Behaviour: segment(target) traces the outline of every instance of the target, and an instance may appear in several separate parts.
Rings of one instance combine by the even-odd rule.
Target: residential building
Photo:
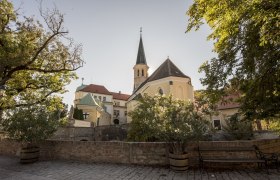
[[[127,122],[126,117],[126,101],[130,95],[120,93],[111,92],[105,87],[101,85],[92,84],[88,85],[82,85],[78,87],[75,94],[74,107],[83,110],[84,120],[87,121],[92,122],[93,126],[109,125],[116,124],[124,124]]]

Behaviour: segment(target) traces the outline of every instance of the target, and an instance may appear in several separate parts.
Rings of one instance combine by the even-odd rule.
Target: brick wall
[[[165,143],[153,143],[125,142],[94,141],[85,141],[49,140],[43,142],[41,145],[41,160],[55,159],[72,160],[91,162],[97,162],[120,163],[128,164],[151,165],[161,165],[163,166],[168,164],[168,149]],[[199,142],[199,144],[208,147],[212,146],[219,147],[235,147],[250,146],[254,144],[258,145],[263,152],[275,152],[280,153],[280,139],[274,139],[272,140],[239,141],[217,141]],[[20,143],[10,140],[0,140],[0,155],[6,155],[15,156],[20,148]],[[187,147],[189,152],[190,166],[197,166],[198,162],[198,150],[197,152],[198,144],[196,143],[190,143]],[[234,154],[236,157],[246,155],[243,153]],[[222,155],[221,152],[215,152],[211,155]],[[227,155],[225,151],[223,155]]]

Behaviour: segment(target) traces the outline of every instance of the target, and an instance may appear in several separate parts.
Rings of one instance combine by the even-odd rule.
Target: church
[[[136,63],[133,68],[134,72],[134,89],[132,94],[129,98],[127,104],[127,108],[128,112],[129,112],[136,108],[137,104],[137,98],[146,94],[150,96],[153,96],[157,94],[163,95],[163,94],[167,95],[171,95],[175,98],[182,100],[186,100],[193,101],[194,99],[194,92],[190,77],[186,75],[168,58],[149,76],[148,73],[149,66],[147,64],[142,37],[140,34],[140,39]],[[128,116],[127,123],[131,122],[132,119]]]
[[[166,95],[172,94],[173,97],[182,100],[187,100],[194,101],[194,92],[190,77],[186,75],[168,58],[149,76],[148,71],[149,67],[147,63],[143,45],[142,34],[140,34],[140,38],[136,63],[133,68],[134,72],[134,82],[132,95],[122,94],[120,91],[119,93],[111,92],[102,85],[91,84],[89,85],[82,85],[78,87],[75,93],[74,108],[77,108],[83,111],[84,121],[75,120],[74,126],[96,126],[131,123],[131,119],[128,115],[128,113],[137,107],[137,98],[142,96],[145,94],[152,96],[157,94]],[[81,125],[85,123],[91,123],[91,125]]]

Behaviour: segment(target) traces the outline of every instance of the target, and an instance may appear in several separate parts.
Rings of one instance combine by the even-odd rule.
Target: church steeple
[[[140,39],[139,44],[137,57],[135,66],[133,67],[134,71],[134,90],[138,88],[148,77],[148,71],[149,67],[147,65],[144,49],[142,37],[142,28],[140,28]]]
[[[137,57],[136,64],[147,64],[146,61],[146,59],[144,49],[142,38],[142,27],[140,30],[140,38],[138,52]]]

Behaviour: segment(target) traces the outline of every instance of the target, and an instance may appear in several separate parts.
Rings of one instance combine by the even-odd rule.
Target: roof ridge
[[[164,78],[172,76],[176,77],[189,78],[191,78],[190,77],[184,74],[172,61],[168,58],[153,72],[151,76],[148,77],[144,82],[140,84],[138,88],[134,91],[132,95],[145,85],[148,82],[153,81]]]

